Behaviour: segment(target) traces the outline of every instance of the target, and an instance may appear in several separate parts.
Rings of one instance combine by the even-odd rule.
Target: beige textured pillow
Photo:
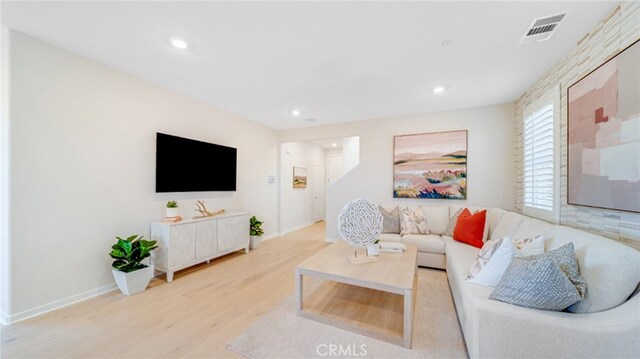
[[[418,206],[414,211],[410,211],[407,206],[399,206],[400,212],[400,235],[411,234],[428,234],[428,229],[427,220],[425,216],[421,206]]]
[[[539,235],[533,238],[517,239],[512,240],[517,251],[516,256],[522,257],[527,256],[537,255],[541,254],[545,252],[545,239],[543,235]]]
[[[453,230],[454,230],[457,223],[458,218],[462,212],[463,212],[464,208],[460,208],[450,219],[447,228],[443,234],[448,236],[453,237]]]

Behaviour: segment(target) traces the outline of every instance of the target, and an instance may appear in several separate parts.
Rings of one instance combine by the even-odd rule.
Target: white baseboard
[[[262,241],[264,241],[281,236],[277,233],[273,233],[265,236],[263,236]]]
[[[336,238],[332,238],[326,237],[325,240],[326,242],[330,242],[332,243],[338,241],[338,239]]]
[[[292,227],[289,228],[282,231],[280,235],[285,235],[291,232],[304,228],[312,225],[316,223],[315,221],[313,221],[300,225]]]
[[[4,325],[12,324],[21,321],[56,310],[103,294],[118,289],[116,282],[84,292],[59,300],[46,304],[14,314],[8,315],[2,314],[2,321]]]
[[[0,312],[0,325],[7,325],[10,323],[9,318],[9,317],[5,312],[1,311]]]

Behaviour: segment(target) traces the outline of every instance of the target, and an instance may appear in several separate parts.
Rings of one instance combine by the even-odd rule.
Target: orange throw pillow
[[[486,210],[479,211],[472,215],[466,207],[458,218],[453,234],[454,240],[462,242],[481,249],[483,245],[483,236],[486,218]]]

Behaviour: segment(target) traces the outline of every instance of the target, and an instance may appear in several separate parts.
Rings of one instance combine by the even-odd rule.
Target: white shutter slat
[[[554,111],[553,102],[548,102],[533,111],[525,120],[523,131],[524,143],[524,157],[523,161],[524,171],[524,202],[525,206],[548,211],[553,211],[554,199]]]

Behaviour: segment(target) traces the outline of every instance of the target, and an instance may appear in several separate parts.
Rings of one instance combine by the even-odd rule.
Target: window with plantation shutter
[[[558,116],[560,103],[558,89],[554,88],[526,109],[524,113],[523,142],[523,164],[524,172],[523,176],[524,186],[523,212],[528,215],[552,222],[558,222],[559,204],[559,190],[558,141],[559,135]]]

